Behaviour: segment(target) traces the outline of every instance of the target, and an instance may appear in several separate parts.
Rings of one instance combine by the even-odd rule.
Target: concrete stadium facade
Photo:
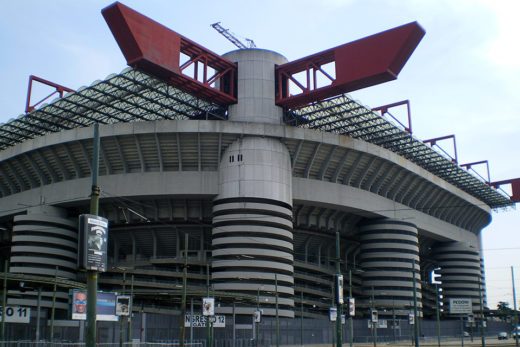
[[[108,271],[99,277],[100,289],[120,291],[125,277],[127,290],[131,276],[137,306],[146,312],[178,314],[184,259],[188,259],[188,296],[195,298],[197,307],[205,293],[208,276],[212,292],[220,303],[217,313],[251,316],[258,305],[270,316],[292,317],[323,318],[332,304],[335,263],[335,232],[341,234],[341,270],[347,279],[351,273],[353,295],[357,300],[358,315],[366,315],[370,306],[401,316],[408,315],[413,303],[413,276],[417,281],[418,306],[426,316],[433,313],[436,293],[429,277],[432,270],[440,268],[444,302],[461,297],[472,298],[474,311],[478,313],[485,286],[483,277],[480,232],[491,220],[491,207],[473,195],[392,151],[360,139],[313,129],[284,125],[282,108],[275,105],[274,68],[287,60],[278,53],[259,49],[245,49],[229,53],[224,57],[238,64],[238,103],[229,107],[227,120],[163,120],[107,123],[100,125],[101,149],[99,184],[102,190],[100,214],[110,220]],[[77,216],[88,211],[91,180],[92,127],[78,127],[28,139],[0,151],[0,224],[3,235],[4,259],[10,262],[9,273],[62,277],[74,281],[84,281],[84,274],[77,271]],[[11,289],[9,304],[35,305],[35,293]],[[68,291],[59,290],[56,307],[65,313],[69,308]],[[51,307],[52,291],[44,290],[42,307]],[[184,237],[189,239],[188,252],[184,252]]]

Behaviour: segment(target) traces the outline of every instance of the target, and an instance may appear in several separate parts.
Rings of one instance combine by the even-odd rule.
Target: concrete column
[[[385,218],[370,221],[362,225],[360,229],[361,248],[360,257],[360,266],[363,270],[362,277],[363,292],[367,295],[371,295],[373,287],[374,297],[374,307],[379,308],[385,308],[391,312],[392,308],[399,310],[409,310],[413,303],[413,291],[412,260],[416,260],[415,271],[415,276],[417,283],[418,310],[422,309],[421,298],[421,280],[419,258],[418,231],[414,224],[407,222]]]
[[[292,196],[292,179],[290,155],[286,147],[278,139],[252,136],[246,136],[231,144],[221,158],[219,173],[219,196],[214,200],[213,213],[212,250],[212,283],[216,290],[240,292],[255,296],[259,293],[259,300],[265,315],[275,315],[275,273],[277,277],[279,316],[293,317],[294,295]],[[257,49],[237,50],[224,56],[238,64],[238,103],[229,108],[229,121],[281,124],[283,111],[274,104],[275,96],[275,65],[286,62],[285,58],[274,52]],[[249,307],[236,305],[235,313],[251,315],[257,306],[252,303]],[[231,313],[232,307],[221,308],[220,312]]]
[[[66,211],[60,208],[44,205],[27,209],[27,214],[14,216],[14,221],[9,272],[21,274],[44,276],[54,278],[55,275],[72,280],[76,280],[78,245],[77,220],[67,218]],[[16,291],[9,291],[16,296],[10,299],[8,304],[12,305],[31,306],[36,307],[37,303],[35,291],[20,292]],[[65,290],[56,293],[57,300],[56,309],[68,309],[68,294]],[[51,307],[53,292],[41,292],[41,307]]]
[[[481,259],[479,250],[467,243],[463,242],[447,242],[436,244],[433,250],[433,254],[440,268],[440,273],[441,287],[443,291],[443,301],[445,308],[449,307],[449,298],[471,298],[473,303],[473,312],[480,312],[479,285],[481,278]]]

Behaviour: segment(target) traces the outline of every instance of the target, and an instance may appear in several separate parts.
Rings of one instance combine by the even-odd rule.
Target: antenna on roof
[[[253,40],[246,38],[245,39],[247,43],[247,45],[242,42],[227,29],[223,28],[220,24],[220,22],[218,22],[210,25],[212,27],[221,34],[227,39],[240,49],[256,48],[256,46]]]

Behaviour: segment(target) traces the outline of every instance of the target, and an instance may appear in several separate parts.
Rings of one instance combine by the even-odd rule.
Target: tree
[[[500,301],[497,305],[497,314],[502,320],[506,320],[507,317],[511,317],[513,314],[513,310],[509,307],[509,303],[507,302]]]

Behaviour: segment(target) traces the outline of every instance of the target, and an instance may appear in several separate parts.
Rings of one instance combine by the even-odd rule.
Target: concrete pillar
[[[363,271],[362,276],[362,287],[366,296],[371,296],[373,288],[375,308],[385,308],[390,313],[394,309],[401,313],[413,307],[413,289],[412,260],[415,260],[415,273],[417,293],[418,309],[422,308],[421,281],[419,257],[418,231],[414,224],[398,220],[384,218],[370,221],[363,224],[360,229],[361,248],[360,257],[360,266]]]
[[[77,230],[78,220],[68,219],[65,209],[43,205],[27,209],[27,214],[14,216],[14,221],[9,272],[21,274],[44,276],[54,278],[55,275],[72,280],[77,280],[78,234]],[[35,291],[20,292],[16,291],[9,291],[16,296],[7,302],[11,305],[31,306],[36,307],[37,295]],[[56,293],[57,300],[56,309],[68,309],[68,294],[65,290]],[[42,292],[41,307],[50,307],[52,302],[52,292]]]
[[[292,179],[290,155],[286,147],[278,139],[252,136],[245,136],[232,143],[222,156],[219,171],[219,193],[213,205],[212,256],[212,283],[215,290],[246,293],[253,296],[258,294],[265,315],[275,315],[275,273],[278,278],[279,316],[293,317],[294,295],[292,196]],[[280,55],[270,51],[255,49],[234,51],[224,56],[238,63],[238,103],[229,108],[229,117],[231,121],[279,124],[282,122],[282,109],[274,105],[274,65],[287,61]],[[235,307],[236,314],[252,314],[257,306],[252,302],[247,308],[244,303]],[[232,307],[221,308],[220,312],[231,313]]]
[[[433,250],[433,254],[440,268],[440,275],[441,286],[443,293],[443,299],[444,307],[449,308],[449,298],[471,298],[473,303],[473,312],[480,312],[479,282],[481,279],[481,259],[479,250],[467,243],[463,242],[447,242],[436,244]]]

